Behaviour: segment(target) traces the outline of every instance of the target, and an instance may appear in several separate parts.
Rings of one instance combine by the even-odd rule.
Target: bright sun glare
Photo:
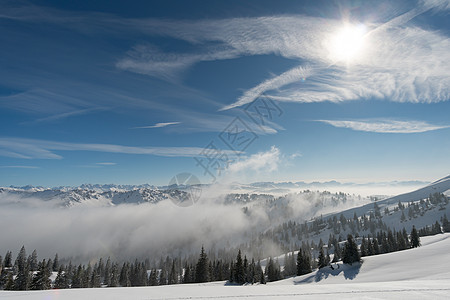
[[[347,24],[333,35],[329,44],[329,51],[330,59],[335,62],[341,61],[349,63],[359,58],[362,52],[364,45],[364,36],[366,32],[366,28],[363,24],[355,25]]]

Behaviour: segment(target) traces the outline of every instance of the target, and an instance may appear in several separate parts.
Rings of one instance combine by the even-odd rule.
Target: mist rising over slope
[[[117,260],[148,257],[157,259],[162,255],[186,255],[197,253],[200,246],[220,248],[234,246],[248,241],[249,235],[260,233],[290,220],[301,223],[317,216],[334,213],[357,207],[366,207],[370,209],[373,198],[341,193],[306,191],[278,196],[267,194],[233,193],[229,186],[204,186],[200,200],[194,205],[187,207],[181,207],[174,204],[163,190],[154,190],[147,187],[139,189],[114,191],[97,191],[89,189],[34,190],[0,189],[0,226],[5,229],[0,232],[0,254],[10,250],[17,251],[23,245],[30,251],[36,249],[41,257],[53,257],[56,252],[62,257],[71,258],[75,261],[85,261],[109,256]],[[427,187],[427,191],[448,190],[448,181],[440,181]],[[259,183],[259,188],[273,185]],[[273,245],[266,245],[278,251]]]

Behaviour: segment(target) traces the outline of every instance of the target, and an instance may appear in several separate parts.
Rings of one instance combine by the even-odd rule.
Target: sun
[[[328,48],[329,52],[329,58],[334,62],[342,62],[349,63],[354,62],[359,59],[362,55],[365,44],[365,40],[366,28],[363,24],[355,25],[347,24],[333,34],[330,39]]]

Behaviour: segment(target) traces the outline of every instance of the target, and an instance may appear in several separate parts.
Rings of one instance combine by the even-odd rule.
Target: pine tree
[[[38,269],[38,262],[37,251],[35,250],[34,249],[30,257],[29,258],[29,262],[30,271],[37,271]]]
[[[152,286],[157,286],[158,284],[157,271],[154,267],[154,269],[152,269],[150,274],[149,281],[149,285]]]
[[[92,272],[91,279],[91,287],[93,288],[97,288],[101,287],[101,279],[100,275],[98,271],[98,268],[94,268]]]
[[[88,265],[86,269],[84,270],[82,280],[82,287],[85,288],[90,288],[92,287],[91,283],[92,267],[90,263],[88,263]]]
[[[443,232],[450,232],[450,223],[448,219],[446,214],[444,214],[444,215],[441,220],[442,220],[442,228]]]
[[[353,238],[353,236],[349,234],[347,238],[347,240],[345,244],[343,254],[343,259],[342,257],[343,262],[350,265],[355,262],[359,262],[360,260],[360,256],[358,250],[357,245]]]
[[[403,239],[405,242],[405,249],[409,249],[411,247],[410,242],[408,236],[408,234],[405,228],[403,226],[402,233]]]
[[[111,280],[109,285],[107,286],[112,287],[117,287],[120,285],[119,280],[119,267],[116,262],[112,265],[111,272]]]
[[[191,281],[191,270],[190,266],[186,263],[184,270],[183,283],[190,283]]]
[[[108,257],[104,270],[103,283],[104,285],[109,286],[110,286],[111,282],[111,264],[110,257]]]
[[[261,265],[259,259],[258,261],[255,268],[255,274],[256,280],[255,282],[259,281],[261,284],[265,284],[266,282],[264,272],[262,270]]]
[[[243,275],[244,281],[244,283],[247,283],[249,281],[248,278],[248,261],[246,255],[244,256],[243,265],[243,271],[244,277]]]
[[[11,268],[12,266],[12,253],[11,251],[7,251],[7,252],[4,259],[3,263],[3,267],[6,268]]]
[[[318,267],[319,269],[323,268],[327,266],[326,261],[325,255],[323,249],[324,248],[320,248],[318,260]]]
[[[281,276],[280,267],[277,261],[275,261],[271,258],[269,258],[269,261],[267,266],[266,267],[268,281],[275,281],[281,279]]]
[[[381,253],[380,250],[378,240],[377,238],[373,238],[372,240],[372,244],[374,249],[374,254],[377,255]]]
[[[235,282],[239,284],[244,284],[245,282],[245,278],[243,262],[240,249],[239,251],[238,249],[238,254],[236,259],[235,268],[235,275],[234,273],[235,278]]]
[[[262,284],[266,284],[266,278],[264,272],[263,273],[261,268],[260,275],[260,281],[258,281]]]
[[[360,248],[361,253],[361,257],[367,256],[368,254],[368,243],[365,237],[363,236]]]
[[[59,261],[58,254],[56,253],[54,258],[52,266],[52,270],[53,272],[57,272],[59,268]]]
[[[14,281],[14,290],[28,290],[30,282],[29,266],[27,263],[25,247],[23,245],[15,262],[15,267],[17,270],[17,275]]]
[[[48,265],[47,265],[45,260],[43,260],[39,266],[37,273],[33,275],[32,280],[30,284],[30,289],[35,290],[43,290],[50,289],[51,287],[51,281],[49,278],[49,274]]]
[[[8,272],[8,273],[5,286],[4,289],[7,290],[14,290],[14,283],[13,274],[12,272]]]
[[[123,263],[120,273],[119,282],[122,287],[129,287],[131,286],[130,275],[130,271],[129,269],[130,267],[128,263]]]
[[[83,271],[83,269],[81,265],[79,265],[73,276],[72,281],[71,288],[82,288]]]
[[[203,246],[202,245],[200,256],[196,266],[195,273],[195,282],[197,283],[208,282],[209,280],[209,267],[208,269],[209,264],[208,259]]]
[[[402,209],[401,222],[405,222],[406,221],[406,217],[403,210]]]
[[[256,276],[256,267],[254,259],[252,257],[252,260],[250,264],[249,263],[248,271],[248,275],[247,282],[253,284],[257,282],[258,282],[258,278]]]
[[[300,249],[297,256],[297,274],[298,276],[306,274],[312,272],[311,264],[311,260],[309,255],[302,249]]]
[[[367,255],[370,256],[375,254],[373,243],[370,239],[370,235],[367,240]]]
[[[56,277],[55,279],[54,286],[55,289],[65,289],[69,288],[68,280],[66,275],[62,267],[63,266],[60,266]]]
[[[169,274],[169,280],[168,278],[169,283],[168,283],[169,285],[173,284],[177,284],[178,282],[178,277],[175,266],[175,260],[173,260],[171,270]]]
[[[436,221],[432,228],[432,232],[433,236],[435,234],[439,234],[443,233],[440,225],[438,221]]]
[[[332,262],[334,263],[338,262],[341,257],[341,250],[339,245],[337,241],[336,239],[333,247],[334,249],[333,259]]]
[[[399,251],[404,250],[408,247],[406,247],[406,242],[400,230],[398,233],[397,231],[397,246]]]
[[[413,226],[411,233],[411,238],[410,245],[411,243],[411,248],[415,248],[421,246],[420,239],[420,238],[416,229],[414,225]]]

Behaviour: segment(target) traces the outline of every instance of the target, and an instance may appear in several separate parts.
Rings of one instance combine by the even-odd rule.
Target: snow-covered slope
[[[399,202],[405,202],[416,201],[427,197],[432,194],[437,193],[446,193],[450,188],[450,175],[449,175],[422,188],[409,193],[402,194],[385,200],[383,201],[387,204],[395,204]]]
[[[407,193],[402,194],[379,201],[377,203],[382,211],[386,206],[391,208],[396,205],[400,202],[405,204],[411,202],[420,201],[418,200],[425,199],[435,193],[441,193],[446,194],[450,189],[450,176],[447,176],[424,187],[414,191]],[[371,203],[342,212],[347,218],[351,218],[355,212],[359,216],[373,209],[373,204]]]
[[[64,300],[87,299],[222,299],[322,299],[330,298],[345,299],[447,299],[450,295],[450,269],[448,265],[450,258],[450,233],[422,238],[423,246],[419,248],[365,258],[362,265],[345,266],[341,264],[339,270],[324,269],[305,275],[263,285],[243,286],[227,286],[225,282],[216,282],[204,284],[193,284],[135,288],[112,288],[9,292],[0,290],[0,298],[5,299],[23,300],[34,299],[57,299]]]

